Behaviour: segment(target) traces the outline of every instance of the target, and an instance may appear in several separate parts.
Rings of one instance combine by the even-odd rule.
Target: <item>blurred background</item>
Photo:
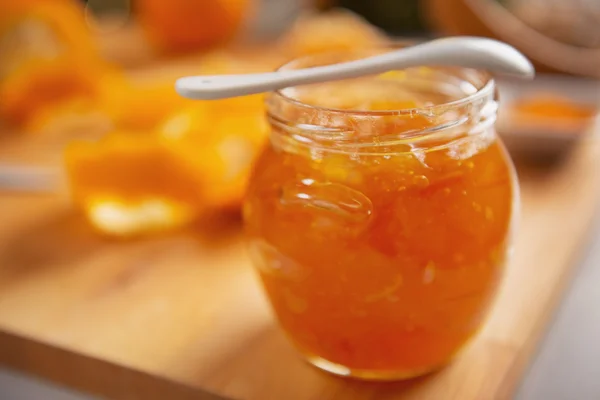
[[[510,43],[531,58],[540,74],[532,83],[499,79],[500,110],[497,128],[513,156],[526,185],[537,185],[551,174],[583,173],[563,166],[597,138],[600,97],[600,6],[599,0],[130,0],[0,0],[0,187],[7,231],[20,231],[23,227],[16,215],[34,213],[46,207],[16,196],[46,195],[73,214],[66,228],[59,222],[43,235],[33,232],[31,240],[47,240],[35,249],[64,245],[54,232],[73,228],[77,237],[102,238],[71,242],[85,253],[99,240],[123,242],[191,229],[209,229],[226,221],[231,236],[237,237],[242,199],[253,162],[269,134],[264,117],[263,95],[207,102],[183,100],[174,92],[174,80],[184,75],[244,73],[270,71],[292,58],[325,51],[378,47],[393,42],[416,42],[446,35],[488,36]],[[585,219],[591,219],[596,205],[585,210]]]

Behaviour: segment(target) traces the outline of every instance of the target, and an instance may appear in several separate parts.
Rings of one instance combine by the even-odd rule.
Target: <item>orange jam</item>
[[[493,128],[497,104],[494,98],[494,83],[486,75],[474,70],[420,68],[361,79],[287,89],[271,95],[267,110],[272,127],[271,142],[256,164],[244,210],[252,257],[278,320],[296,347],[315,365],[333,373],[367,379],[388,380],[413,377],[445,365],[479,329],[500,279],[509,244],[518,190],[512,165]]]

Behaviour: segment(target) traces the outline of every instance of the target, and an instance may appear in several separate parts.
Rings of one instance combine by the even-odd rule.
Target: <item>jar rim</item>
[[[437,110],[445,110],[462,106],[478,100],[491,94],[495,88],[495,81],[492,75],[487,71],[480,69],[457,67],[453,67],[454,70],[478,75],[483,82],[481,87],[476,88],[475,92],[453,100],[427,106],[387,110],[366,110],[335,108],[322,106],[306,103],[283,92],[291,88],[284,88],[273,91],[268,95],[278,98],[283,101],[304,109],[335,114],[363,116],[369,117],[409,115],[417,113],[436,113]],[[297,64],[317,57],[330,56],[338,54],[349,54],[373,52],[380,50],[387,50],[391,51],[406,46],[406,42],[393,42],[390,45],[354,51],[344,51],[326,52],[305,56],[295,58],[280,66],[276,71],[284,71]],[[437,67],[433,66],[428,68],[437,69],[449,69],[446,67]]]

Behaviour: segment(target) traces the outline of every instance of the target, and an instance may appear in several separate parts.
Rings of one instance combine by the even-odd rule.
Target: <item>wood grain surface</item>
[[[481,333],[452,365],[433,375],[408,382],[380,384],[344,380],[319,371],[303,363],[274,322],[245,252],[238,216],[214,216],[183,232],[125,242],[95,235],[70,204],[63,189],[40,194],[3,192],[0,197],[0,362],[68,385],[114,399],[202,399],[229,398],[249,400],[331,400],[335,399],[422,400],[481,400],[510,398],[530,359],[586,242],[600,196],[600,141],[590,136],[560,165],[550,169],[521,168],[522,214],[513,258],[491,316]],[[0,160],[45,160],[55,163],[59,139],[40,145],[40,138],[20,134],[0,147]]]

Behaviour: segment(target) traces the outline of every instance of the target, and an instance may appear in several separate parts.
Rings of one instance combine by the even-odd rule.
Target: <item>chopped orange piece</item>
[[[151,41],[159,48],[164,51],[177,52],[193,50],[220,43],[234,36],[250,12],[252,0],[213,0],[209,1],[195,0],[136,0],[136,9],[141,24]]]
[[[172,141],[172,146],[178,154],[195,168],[207,188],[204,197],[205,204],[211,208],[239,208],[245,191],[252,164],[268,134],[268,127],[264,115],[263,96],[258,95],[239,98],[208,102],[187,108],[176,114],[165,123],[160,131],[162,135]]]
[[[207,209],[239,209],[245,190],[252,163],[266,138],[268,130],[264,115],[262,95],[210,102],[199,102],[174,114],[154,133],[116,131],[97,143],[72,143],[66,151],[67,169],[74,199],[85,211],[92,224],[102,232],[119,235],[131,235],[181,226],[195,219]]]
[[[176,93],[174,86],[174,80],[162,80],[158,82],[146,83],[133,83],[122,77],[116,77],[108,80],[104,86],[101,109],[110,117],[117,129],[129,131],[133,130],[149,132],[156,129],[174,112],[192,102],[183,98]]]
[[[94,42],[90,34],[79,2],[74,0],[0,0],[0,35],[3,39],[2,44],[2,55],[11,57],[2,58],[3,66],[10,64],[15,68],[19,67],[16,61],[21,61],[31,58],[51,58],[58,53],[76,58],[94,59],[99,60],[99,56]]]
[[[85,75],[89,72],[82,70],[72,71],[59,63],[50,63],[43,67],[39,64],[30,68],[24,68],[17,74],[6,80],[0,89],[0,116],[13,124],[22,125],[33,117],[35,113],[46,107],[51,107],[62,101],[68,100],[75,97],[87,99],[95,97],[98,93],[96,85]]]
[[[25,123],[38,111],[46,107],[52,107],[58,103],[76,97],[88,99],[95,98],[99,94],[98,77],[106,69],[100,59],[87,28],[82,11],[77,2],[68,0],[28,0],[22,1],[0,0],[0,118],[17,125]]]
[[[71,144],[66,150],[66,165],[73,198],[83,208],[93,225],[102,232],[118,235],[129,235],[178,227],[194,219],[202,211],[202,194],[204,187],[193,167],[171,150],[171,145],[157,136],[122,132],[114,132],[97,143],[80,142]]]

